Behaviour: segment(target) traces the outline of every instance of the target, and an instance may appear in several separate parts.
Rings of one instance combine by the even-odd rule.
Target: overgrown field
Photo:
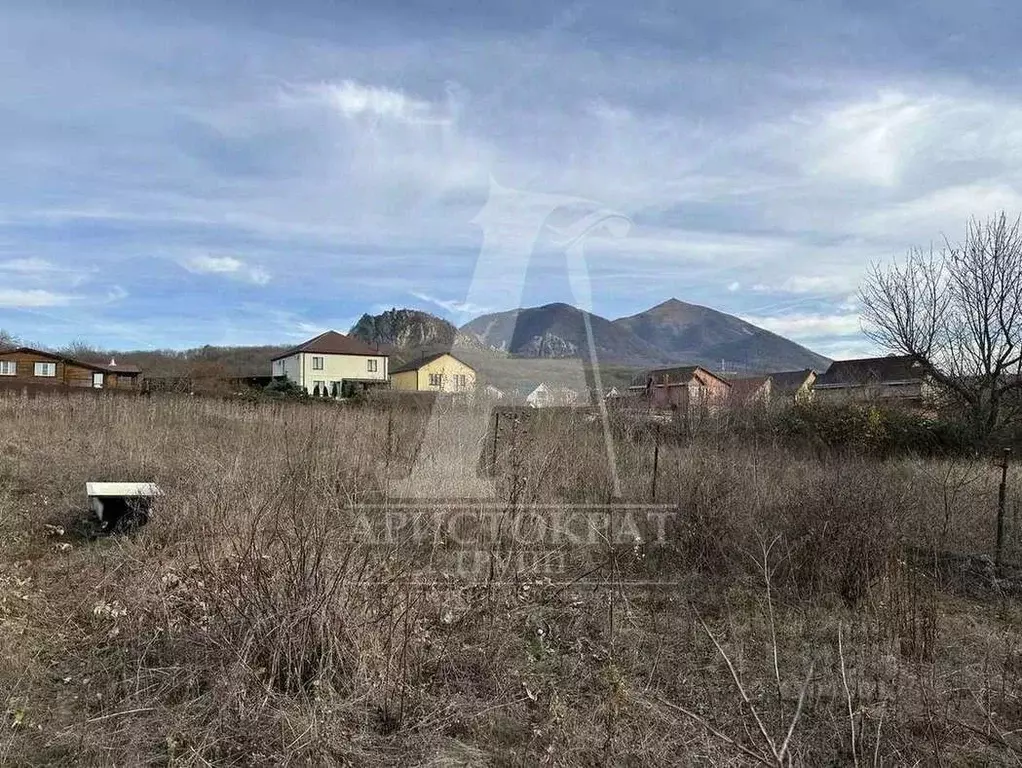
[[[307,404],[244,404],[194,398],[0,398],[0,764],[172,765],[339,764],[364,765],[936,765],[1022,763],[1022,577],[992,563],[999,471],[990,460],[887,458],[783,448],[771,435],[737,437],[712,421],[678,434],[614,416],[611,442],[616,457],[619,504],[600,421],[587,414],[551,413],[503,423],[497,436],[472,436],[467,412],[423,413],[374,405],[352,408]],[[96,535],[88,523],[83,486],[89,480],[153,480],[165,490],[150,524],[128,537]],[[475,547],[487,568],[466,570],[459,556],[472,543],[446,527],[444,500],[458,498],[457,456],[477,456],[496,493],[488,505],[461,502],[460,521],[476,514],[498,520],[495,535]],[[594,521],[655,500],[664,525],[559,537],[523,528],[577,509]],[[1022,475],[1009,473],[1007,562],[1021,560],[1014,520]],[[414,461],[423,497],[387,511]],[[516,555],[538,540],[550,547],[556,569]]]

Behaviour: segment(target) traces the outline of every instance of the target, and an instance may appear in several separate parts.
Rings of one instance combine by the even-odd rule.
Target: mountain
[[[432,346],[452,346],[457,335],[457,328],[451,323],[441,318],[423,311],[407,309],[392,309],[377,315],[364,314],[348,333],[366,343],[401,348]]]
[[[617,325],[606,319],[563,303],[554,303],[543,306],[484,315],[469,322],[460,328],[460,335],[477,340],[481,345],[523,357],[542,358],[589,357],[589,352],[584,318],[589,315],[598,360],[642,367],[647,365],[673,362],[671,357],[625,327]]]
[[[820,372],[828,367],[830,360],[796,343],[730,315],[702,306],[686,303],[673,298],[643,312],[613,321],[614,326],[640,337],[676,361],[720,369],[723,360],[724,367],[733,370],[766,372],[812,368]]]
[[[641,313],[612,321],[590,314],[597,357],[601,362],[643,367],[673,364],[697,364],[712,369],[760,373],[807,368],[826,370],[830,360],[796,343],[730,315],[705,307],[671,299]],[[484,315],[460,327],[459,338],[472,338],[483,346],[521,357],[536,358],[589,357],[583,311],[562,302],[543,306]]]

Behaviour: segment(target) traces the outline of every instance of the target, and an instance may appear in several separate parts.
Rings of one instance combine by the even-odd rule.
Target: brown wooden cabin
[[[113,360],[107,365],[78,360],[59,354],[26,347],[19,347],[14,349],[0,351],[0,386],[9,387],[27,384],[102,389],[135,390],[140,388],[142,380],[141,369],[135,366],[117,365]]]

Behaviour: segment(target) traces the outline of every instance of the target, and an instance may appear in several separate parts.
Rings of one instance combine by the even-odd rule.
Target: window
[[[0,361],[0,375],[12,376],[16,375],[17,369],[17,365],[16,361]]]
[[[34,365],[34,375],[37,377],[56,377],[56,364],[52,362],[36,362]]]
[[[467,379],[466,375],[462,374],[456,377],[457,383],[458,388],[463,389],[467,388]]]
[[[312,392],[314,395],[321,396],[327,394],[326,386],[326,382],[317,380],[313,382],[313,387]]]
[[[434,387],[440,387],[442,382],[442,375],[438,373],[429,373],[429,386]]]
[[[321,356],[312,356],[312,366],[313,370],[324,370],[324,358]]]
[[[378,361],[375,359],[367,359],[367,372],[374,373],[378,371]]]

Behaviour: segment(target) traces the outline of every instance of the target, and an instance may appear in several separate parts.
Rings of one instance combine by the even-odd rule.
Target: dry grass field
[[[660,531],[554,542],[569,554],[553,574],[512,556],[525,538],[513,521],[533,504],[551,513],[609,502],[613,488],[601,425],[580,414],[542,414],[504,429],[496,443],[463,444],[459,411],[444,412],[437,456],[417,454],[423,414],[375,407],[239,403],[193,398],[0,397],[0,764],[21,765],[808,765],[1016,765],[1022,762],[1022,580],[975,555],[992,553],[998,474],[989,462],[828,455],[782,448],[771,439],[732,439],[710,425],[680,441],[667,430],[659,448],[656,501],[670,510]],[[481,451],[497,490],[493,509],[509,524],[484,545],[492,568],[468,573],[456,566],[466,541],[428,522],[379,537],[380,505],[392,499],[392,481],[415,459],[442,469],[445,456]],[[95,535],[85,509],[86,480],[153,480],[165,490],[150,524],[130,536]],[[623,501],[652,501],[653,433],[615,418],[614,441]],[[424,500],[400,514],[443,511],[441,504]],[[1020,480],[1012,477],[1008,499],[1013,514]],[[1013,528],[1007,559],[1021,560]]]

